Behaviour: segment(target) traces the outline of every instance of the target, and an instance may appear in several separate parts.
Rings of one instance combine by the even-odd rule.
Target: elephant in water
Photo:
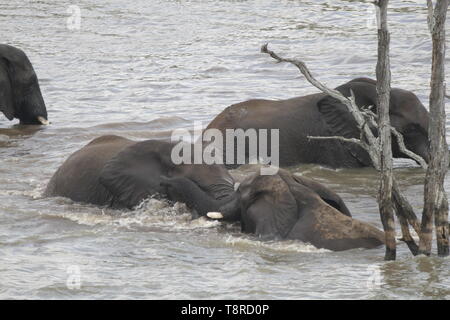
[[[175,143],[158,140],[149,140],[138,142],[118,136],[110,135],[97,138],[73,154],[63,163],[50,180],[44,193],[45,196],[62,196],[77,201],[101,205],[107,205],[117,208],[127,208],[131,209],[137,205],[144,199],[156,193],[165,196],[170,200],[181,201],[186,198],[185,194],[192,191],[183,189],[182,185],[198,190],[198,197],[185,202],[195,210],[194,216],[203,216],[212,211],[223,211],[230,215],[235,215],[234,211],[239,210],[239,203],[234,188],[234,180],[223,165],[189,164],[182,164],[176,165],[172,162],[171,153]],[[176,178],[180,181],[180,185],[176,190],[172,188],[168,189],[163,183],[170,178]]]
[[[4,44],[0,44],[0,111],[4,113],[9,120],[15,118],[19,119],[21,124],[48,124],[47,110],[43,99],[36,74],[29,60],[24,52],[17,48]]]
[[[328,166],[333,168],[346,167],[350,168],[372,166],[371,161],[366,151],[357,145],[336,140],[311,140],[307,136],[342,136],[348,138],[359,138],[360,134],[355,121],[345,106],[337,100],[323,93],[317,93],[310,95],[283,100],[250,100],[229,106],[214,119],[206,129],[219,129],[224,138],[224,146],[233,145],[231,141],[227,141],[226,129],[279,129],[279,166],[283,167],[303,163],[313,163]],[[414,93],[402,89],[392,88],[390,99],[390,120],[393,127],[403,134],[406,147],[429,162],[429,146],[428,135],[429,113]],[[375,106],[374,110],[376,113],[376,81],[366,78],[358,78],[335,88],[348,98],[353,90],[358,107]],[[238,166],[237,155],[238,150],[234,152],[234,163],[225,160],[227,148],[223,148],[224,161],[230,169]],[[408,157],[400,152],[396,139],[393,139],[393,157]],[[227,138],[236,144],[236,136]],[[247,147],[245,154],[247,164],[249,152]],[[271,143],[268,143],[268,156],[271,152]]]
[[[241,228],[243,232],[253,234],[267,238],[296,239],[310,243],[316,247],[337,251],[355,248],[374,248],[380,246],[384,243],[384,233],[371,225],[352,218],[342,199],[335,193],[324,186],[307,178],[294,175],[281,168],[276,175],[264,175],[254,174],[246,178],[240,185],[238,190],[241,206],[240,216],[229,217],[229,213],[213,212],[208,213],[207,216],[214,219],[232,220],[238,218],[241,222]]]

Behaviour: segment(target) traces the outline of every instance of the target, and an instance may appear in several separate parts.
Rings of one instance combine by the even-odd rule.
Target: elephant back
[[[109,135],[94,139],[85,146],[68,157],[51,178],[44,193],[45,196],[61,196],[69,198],[74,201],[78,201],[100,205],[108,205],[111,198],[111,193],[99,183],[99,173],[106,163],[113,157],[126,147],[136,142],[117,136]]]

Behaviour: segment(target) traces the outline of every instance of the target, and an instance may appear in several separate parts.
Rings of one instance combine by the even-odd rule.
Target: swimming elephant
[[[372,166],[371,161],[366,151],[357,145],[334,140],[311,140],[306,136],[343,136],[347,138],[359,138],[360,134],[355,121],[345,106],[336,99],[323,93],[318,93],[284,100],[251,100],[232,105],[228,107],[212,120],[206,129],[219,129],[224,138],[224,147],[234,142],[227,140],[226,129],[279,129],[279,166],[289,166],[301,163],[313,163],[328,166],[333,168],[346,167],[350,168]],[[429,113],[413,92],[392,87],[390,98],[390,117],[391,123],[404,137],[405,143],[407,148],[429,161],[429,148],[428,133]],[[355,93],[356,102],[359,107],[373,105],[376,113],[376,81],[368,78],[358,78],[335,88],[346,96],[350,96],[350,89]],[[226,147],[223,148],[224,161],[230,169],[238,166],[236,146],[233,164],[226,160]],[[393,139],[393,157],[407,158],[400,151],[395,139]],[[271,155],[271,141],[268,145],[268,155]],[[246,154],[247,159],[249,153],[247,147]]]
[[[131,209],[137,205],[144,199],[156,193],[165,196],[170,200],[181,201],[185,198],[183,193],[188,191],[180,187],[176,189],[169,189],[161,183],[176,176],[184,186],[186,181],[199,190],[199,195],[193,203],[191,198],[187,205],[195,209],[194,216],[203,216],[210,211],[222,211],[232,214],[231,210],[239,210],[239,205],[234,188],[234,181],[223,165],[189,164],[183,164],[175,165],[172,161],[171,154],[174,143],[158,140],[149,140],[137,142],[119,136],[109,135],[96,138],[85,146],[71,155],[59,168],[50,180],[44,193],[45,196],[62,196],[77,201],[99,205],[106,205],[116,208],[127,208]]]
[[[240,218],[242,231],[267,238],[296,239],[309,243],[318,248],[323,248],[335,251],[345,250],[355,248],[374,248],[380,246],[384,243],[384,233],[371,225],[352,218],[341,198],[336,194],[324,186],[309,179],[292,174],[286,170],[280,169],[276,175],[264,175],[254,174],[245,179],[240,185],[238,190],[241,204]],[[212,212],[207,214],[209,218],[222,219],[228,219],[227,214]],[[327,202],[327,198],[333,200]]]
[[[0,44],[0,110],[10,121],[14,118],[19,119],[21,124],[48,124],[47,110],[41,92],[36,74],[29,60],[23,51],[10,45]]]

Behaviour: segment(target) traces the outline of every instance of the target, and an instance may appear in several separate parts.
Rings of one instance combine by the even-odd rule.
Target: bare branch
[[[340,136],[307,136],[308,139],[315,140],[337,140],[349,143],[357,144],[366,150],[370,149],[369,148],[369,146],[365,143],[359,139],[353,138],[347,138]]]
[[[400,151],[409,157],[417,162],[423,169],[427,170],[428,166],[426,162],[422,157],[407,149],[404,142],[403,135],[396,130],[395,128],[391,127],[391,133],[396,137],[399,147]]]
[[[368,123],[374,127],[376,128],[378,125],[376,119],[377,121],[377,115],[370,109],[374,106],[371,106],[367,107],[362,107],[360,111],[361,113],[364,117],[366,121],[366,123]]]
[[[295,65],[310,83],[321,91],[338,100],[345,105],[354,118],[359,128],[364,132],[364,136],[368,143],[372,148],[367,149],[373,164],[376,169],[379,170],[379,149],[376,137],[375,137],[370,129],[364,125],[365,122],[364,117],[357,106],[353,92],[351,92],[351,96],[347,98],[338,91],[327,87],[323,84],[314,78],[303,61],[280,57],[273,51],[268,49],[268,45],[267,43],[261,47],[261,52],[266,53],[279,62],[287,62]]]
[[[372,105],[368,105],[370,106],[365,106],[361,107],[361,112],[365,113],[369,116],[375,120],[377,119],[377,114],[375,114],[372,110],[374,106]]]
[[[305,63],[299,60],[287,58],[283,58],[279,56],[273,51],[268,49],[268,42],[261,47],[261,52],[269,54],[271,57],[279,62],[287,62],[295,65],[310,83],[321,91],[337,99],[343,103],[347,105],[350,99],[344,96],[338,91],[327,87],[313,77],[309,70],[305,64]]]
[[[391,133],[396,137],[399,147],[400,151],[414,160],[425,170],[429,167],[426,162],[422,157],[411,151],[405,146],[403,135],[394,128],[395,127],[390,126]],[[365,124],[369,123],[371,125],[376,128],[378,123],[376,122],[377,116],[372,110],[373,106],[369,106],[367,107],[362,107],[360,111],[362,113],[366,120]]]
[[[366,124],[370,123],[374,128],[378,128],[377,115],[368,108],[361,110],[357,106],[353,92],[351,90],[351,96],[347,98],[338,91],[328,88],[313,77],[304,63],[298,60],[282,58],[272,51],[268,49],[268,43],[261,47],[261,53],[266,53],[279,62],[287,62],[295,65],[310,83],[321,91],[344,104],[352,115],[358,126],[361,132],[360,139],[334,136],[328,137],[320,137],[308,136],[308,139],[325,140],[329,140],[334,139],[349,143],[353,143],[359,145],[367,151],[376,170],[381,171],[381,148],[379,138],[375,137],[371,128]],[[396,210],[398,215],[401,215],[402,229],[408,229],[407,223],[410,223],[417,231],[419,225],[417,218],[412,208],[403,195],[397,185],[395,179],[392,179],[393,184],[392,195],[395,200],[395,205],[402,209]],[[409,241],[407,245],[413,248],[417,247],[411,241],[406,230],[403,235],[405,239]]]

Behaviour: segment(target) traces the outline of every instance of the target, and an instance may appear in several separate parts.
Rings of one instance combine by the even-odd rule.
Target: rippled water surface
[[[372,5],[354,1],[282,1],[276,0],[232,1],[157,1],[82,0],[76,2],[81,11],[80,30],[71,30],[67,24],[72,1],[0,0],[0,42],[14,45],[26,51],[39,77],[51,124],[46,128],[19,127],[0,115],[0,298],[53,298],[210,299],[300,299],[318,298],[371,299],[395,298],[450,299],[450,259],[411,257],[404,245],[399,245],[398,261],[383,262],[384,248],[334,253],[295,241],[265,242],[240,234],[238,228],[200,219],[192,221],[188,210],[182,205],[172,206],[152,198],[133,212],[117,211],[76,203],[64,198],[44,198],[40,195],[52,174],[68,155],[99,135],[117,134],[136,139],[168,137],[174,128],[191,128],[194,120],[201,120],[204,125],[228,105],[252,98],[281,99],[316,92],[292,66],[273,63],[270,58],[259,53],[260,46],[267,41],[279,53],[303,59],[317,77],[333,87],[357,76],[374,76],[376,57],[376,33]],[[390,13],[392,85],[415,91],[424,104],[428,105],[431,41],[427,30],[425,1],[391,1]],[[373,170],[331,170],[309,165],[291,169],[331,186],[343,197],[355,217],[381,227],[376,204],[377,176]],[[417,212],[421,210],[423,199],[423,172],[407,160],[396,163],[401,184]],[[246,175],[246,168],[234,171],[237,176]],[[80,286],[74,280],[79,274]]]

